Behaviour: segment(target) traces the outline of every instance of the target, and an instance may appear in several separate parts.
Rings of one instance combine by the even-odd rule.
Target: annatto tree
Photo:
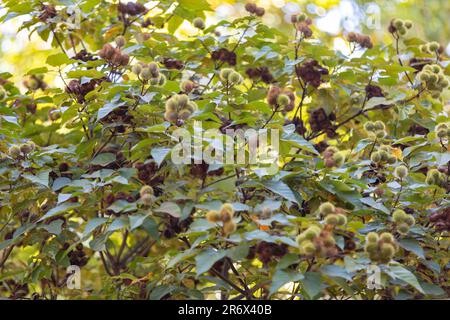
[[[247,13],[244,17],[207,26],[203,19],[210,8],[206,1],[109,2],[96,0],[62,1],[7,0],[1,22],[24,16],[21,29],[37,35],[55,48],[41,66],[27,71],[21,88],[16,86],[7,72],[0,75],[0,296],[15,299],[336,299],[426,299],[448,297],[450,290],[449,272],[450,188],[449,118],[444,95],[448,93],[449,62],[440,44],[415,38],[411,21],[395,19],[385,28],[392,41],[374,44],[369,36],[350,32],[345,37],[357,55],[346,56],[332,49],[314,28],[313,18],[302,13],[292,16],[292,31],[289,35],[261,22],[266,10],[251,3],[244,5]],[[279,133],[277,159],[270,164],[194,162],[194,154],[183,163],[173,162],[172,151],[179,143],[174,135],[181,128],[195,136],[194,123],[225,133],[227,129],[276,129]],[[197,31],[178,35],[177,28],[187,20]],[[211,146],[213,140],[203,139],[203,147]],[[248,153],[250,142],[239,148]]]

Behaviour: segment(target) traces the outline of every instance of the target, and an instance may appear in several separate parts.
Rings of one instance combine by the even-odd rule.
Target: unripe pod
[[[194,89],[195,85],[192,81],[188,80],[184,81],[183,81],[180,86],[180,89],[185,92],[188,93],[190,92]]]
[[[337,215],[335,214],[330,214],[326,216],[325,221],[326,224],[335,225],[337,225],[339,220]]]
[[[379,239],[379,237],[377,233],[373,232],[369,232],[366,237],[366,241],[372,243],[374,243],[378,241]]]
[[[172,122],[173,122],[177,121],[178,117],[176,112],[171,111],[167,110],[164,115],[164,117],[167,121]]]
[[[442,139],[447,137],[447,131],[446,129],[442,129],[442,130],[437,131],[437,137]]]
[[[31,146],[31,145],[27,144],[29,143],[25,143],[21,145],[20,146],[20,150],[23,154],[27,154],[31,152],[33,150]]]
[[[242,82],[242,77],[239,73],[235,72],[231,72],[228,77],[228,82],[231,84],[238,84]]]
[[[413,24],[412,25],[412,21],[408,20],[405,20],[404,24],[407,29],[411,29]]]
[[[316,251],[316,248],[314,244],[310,241],[305,241],[301,243],[300,250],[303,254],[309,255],[313,255]]]
[[[338,225],[342,226],[346,224],[347,224],[347,217],[343,214],[339,214],[337,215],[338,219]]]
[[[384,243],[381,245],[380,252],[381,250],[381,255],[386,258],[390,258],[389,259],[393,257],[395,253],[395,249],[393,245],[389,243]]]
[[[11,146],[8,150],[8,154],[13,158],[16,158],[21,155],[20,154],[21,150],[20,149],[17,145],[15,145]]]
[[[375,134],[378,139],[380,139],[384,138],[387,134],[385,130],[380,130],[375,133],[377,134]]]
[[[364,250],[367,252],[372,253],[376,251],[377,251],[378,247],[377,243],[375,242],[369,242],[365,244]]]
[[[210,211],[208,211],[206,215],[206,219],[210,222],[215,223],[221,221],[221,215],[218,211],[212,210]]]
[[[152,76],[150,69],[147,67],[146,67],[142,69],[140,73],[140,77],[144,80],[149,80]]]
[[[395,223],[396,221],[396,223],[400,222],[404,220],[406,216],[406,214],[403,210],[399,209],[398,209],[394,211],[392,216]]]
[[[335,209],[335,207],[332,203],[328,202],[324,202],[326,203],[322,203],[319,207],[319,210],[320,214],[325,216],[326,215],[333,213],[334,213]]]
[[[255,11],[255,15],[259,17],[263,16],[265,13],[265,9],[261,7],[257,7]]]
[[[202,30],[205,28],[205,24],[203,20],[204,19],[199,18],[195,18],[193,21],[194,28],[195,27],[199,29],[203,29]]]
[[[428,45],[428,49],[433,52],[437,51],[438,50],[440,45],[438,44],[440,43],[434,42],[430,42]]]
[[[231,220],[234,214],[234,209],[232,205],[227,203],[226,203],[224,204],[223,204],[220,210],[220,214],[222,215],[222,221],[226,222],[227,221]]]
[[[188,110],[186,109],[182,109],[178,114],[178,118],[183,119],[181,120],[186,120],[190,117],[192,113]]]
[[[371,161],[375,163],[379,163],[381,160],[381,156],[379,152],[375,152],[373,153],[372,153],[371,157]]]
[[[385,130],[385,126],[384,122],[380,121],[382,120],[378,120],[374,122],[374,126],[375,130]]]
[[[226,81],[228,81],[228,78],[231,73],[235,71],[234,70],[230,68],[225,68],[221,70],[219,76],[221,80],[225,82]]]
[[[397,229],[400,234],[405,235],[409,232],[410,227],[405,223],[401,223],[403,224],[398,225],[398,229]]]
[[[140,189],[140,195],[141,197],[146,194],[154,195],[154,191],[152,187],[148,185],[146,185],[144,186]]]
[[[123,47],[125,45],[126,41],[124,37],[123,36],[119,36],[115,38],[115,42],[118,47]]]
[[[342,166],[345,160],[345,157],[343,153],[342,152],[338,152],[333,155],[333,159],[338,167]]]
[[[415,218],[411,215],[407,215],[404,220],[406,224],[411,227],[412,226],[415,224]]]
[[[366,122],[364,125],[364,129],[369,132],[371,132],[375,130],[376,129],[374,123],[370,121]]]
[[[283,107],[287,106],[290,102],[290,98],[288,96],[284,94],[280,94],[277,98],[277,104],[282,107]]]
[[[225,236],[226,236],[236,231],[237,227],[236,223],[234,221],[230,220],[230,221],[224,223],[223,226],[223,232]]]
[[[385,232],[380,235],[380,241],[386,242],[389,243],[394,243],[394,238],[392,234],[388,232]]]
[[[147,206],[152,204],[153,202],[153,196],[150,194],[145,194],[141,196],[141,199],[145,206],[146,204]]]
[[[402,179],[404,179],[408,174],[408,170],[406,166],[402,165],[400,165],[394,169],[394,174],[397,178]]]

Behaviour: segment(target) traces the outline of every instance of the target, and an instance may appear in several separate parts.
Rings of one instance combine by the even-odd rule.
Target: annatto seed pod
[[[366,241],[370,243],[374,243],[378,242],[379,238],[378,234],[374,232],[369,232],[366,237]]]
[[[342,226],[347,224],[347,219],[346,215],[342,214],[338,214],[337,216],[338,220],[338,225]]]
[[[207,221],[214,223],[221,221],[222,216],[221,216],[220,212],[213,210],[207,212],[206,217]]]
[[[178,108],[178,102],[172,97],[166,101],[165,107],[166,111],[172,111],[172,112],[177,110]]]
[[[394,156],[389,156],[387,160],[388,163],[391,164],[395,164],[397,160],[398,159]]]
[[[257,6],[256,4],[252,3],[247,3],[245,6],[245,10],[249,12],[250,13],[255,13]]]
[[[319,211],[321,215],[325,216],[327,215],[335,212],[335,207],[332,203],[328,202],[324,202],[326,203],[322,203],[319,207]]]
[[[241,83],[243,79],[241,75],[237,72],[234,71],[230,73],[228,77],[228,81],[229,83],[234,85],[239,84]]]
[[[13,158],[15,158],[19,157],[21,152],[20,148],[16,145],[12,145],[8,150],[8,154]]]
[[[277,104],[282,107],[284,107],[290,104],[290,98],[285,94],[279,94],[277,98]]]
[[[100,57],[106,60],[111,60],[115,52],[115,49],[109,44],[105,44],[100,51],[99,54]]]
[[[442,139],[447,137],[447,131],[449,130],[445,129],[444,129],[437,131],[437,133],[436,134],[438,138]]]
[[[167,80],[165,75],[164,74],[160,74],[158,81],[158,85],[161,86],[162,86],[166,83],[166,79]]]
[[[389,243],[383,243],[380,248],[380,252],[383,257],[385,258],[389,258],[389,260],[393,257],[395,253],[395,249],[393,245]]]
[[[297,21],[295,21],[300,23],[303,22],[307,19],[307,15],[304,13],[299,13],[297,16]]]
[[[305,241],[303,241],[300,245],[300,251],[302,254],[309,255],[313,255],[316,251],[316,247],[311,241],[307,240]]]
[[[124,37],[123,36],[119,36],[115,38],[115,42],[118,48],[119,47],[123,47],[125,45],[126,41]]]
[[[318,227],[316,226],[312,226],[308,228],[302,233],[305,239],[309,239],[310,240],[316,237],[318,237],[321,231],[322,230]]]
[[[341,152],[338,152],[333,155],[333,159],[336,165],[337,166],[339,167],[343,165],[345,161],[345,157],[343,152],[339,151]]]
[[[420,44],[419,49],[422,53],[429,53],[429,49],[428,45],[421,45]]]
[[[410,227],[405,223],[402,223],[398,225],[397,230],[400,234],[405,235],[409,232]]]
[[[154,195],[154,191],[152,187],[148,185],[144,185],[146,186],[141,187],[140,191],[140,195],[141,197],[146,194]]]
[[[374,123],[371,121],[369,121],[364,124],[364,129],[368,132],[372,132],[376,129]]]
[[[429,44],[428,42],[428,47],[429,51],[434,52],[438,50],[440,46],[439,43],[435,42],[430,42]]]
[[[122,55],[119,49],[114,49],[116,50],[113,55],[111,59],[109,60],[111,61],[113,65],[117,66],[121,65],[122,61]]]
[[[145,206],[146,204],[147,206],[152,204],[153,202],[153,196],[150,194],[145,194],[141,196],[141,199]]]
[[[397,29],[402,28],[404,24],[403,20],[399,19],[395,19],[393,22],[393,24]]]
[[[381,156],[379,152],[373,152],[371,156],[371,161],[375,163],[377,163],[381,162]]]
[[[189,97],[185,94],[178,94],[180,95],[176,95],[175,98],[178,103],[178,108],[179,110],[186,107],[189,101]]]
[[[364,249],[365,251],[369,253],[373,253],[373,252],[377,251],[378,247],[378,244],[375,242],[369,242],[365,244]]]
[[[195,87],[195,86],[194,82],[190,81],[191,80],[186,80],[181,83],[180,86],[181,91],[188,93],[190,93]]]
[[[191,112],[187,109],[182,109],[178,114],[178,118],[184,120],[186,120],[191,116],[192,112]]]
[[[152,75],[150,69],[147,67],[143,68],[140,72],[140,78],[144,80],[148,80],[151,79]]]
[[[438,170],[436,169],[432,169],[427,172],[426,183],[430,185],[435,185],[439,184],[440,180],[440,174]]]
[[[402,165],[400,165],[394,169],[394,174],[397,178],[402,179],[404,179],[408,174],[408,170],[406,166]]]
[[[336,214],[330,213],[332,214],[328,214],[325,219],[325,223],[327,224],[334,225],[338,225],[338,220],[339,222],[338,216]]]
[[[398,209],[394,211],[392,217],[394,221],[394,222],[398,223],[403,221],[405,219],[406,215],[406,214],[403,210],[399,209]]]
[[[235,71],[234,70],[230,68],[225,68],[221,70],[219,75],[220,79],[224,82],[228,81],[228,78],[231,73]]]
[[[237,227],[236,223],[234,221],[230,220],[231,221],[224,222],[223,227],[223,232],[225,236],[227,236],[236,231]]]
[[[205,29],[205,24],[203,20],[204,19],[199,18],[195,18],[193,21],[193,23],[194,27],[202,30]]]
[[[380,139],[384,138],[387,134],[385,130],[379,130],[378,132],[377,130],[375,134],[377,138]]]
[[[261,7],[257,7],[255,11],[255,15],[259,17],[262,17],[265,13],[265,9]]]
[[[33,150],[30,144],[26,143],[20,145],[20,150],[23,154],[27,154],[31,152]]]
[[[128,55],[127,54],[123,54],[119,57],[121,57],[120,61],[120,65],[124,66],[128,65],[130,59]]]
[[[374,122],[374,126],[375,130],[385,130],[385,126],[384,122],[380,121],[382,120],[378,120]]]
[[[164,117],[167,121],[172,122],[176,122],[178,119],[177,113],[172,111],[166,111],[164,115]]]
[[[394,243],[394,238],[392,234],[388,232],[385,232],[381,234],[379,240],[383,242],[392,243]]]
[[[407,226],[411,226],[410,227],[414,225],[415,223],[415,218],[411,215],[407,215],[404,220],[405,223],[409,225]]]
[[[232,205],[227,203],[226,203],[224,204],[223,204],[220,210],[221,218],[222,216],[222,221],[225,222],[230,221],[233,217],[234,213],[234,209]]]
[[[404,24],[407,29],[411,29],[413,25],[412,21],[410,20],[406,20],[405,19]]]

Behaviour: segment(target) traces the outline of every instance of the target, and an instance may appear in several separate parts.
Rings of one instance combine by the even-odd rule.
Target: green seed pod
[[[141,197],[146,194],[154,195],[154,191],[152,187],[148,185],[144,185],[140,190],[140,195]]]
[[[282,107],[283,107],[287,106],[290,102],[290,98],[286,95],[284,94],[280,94],[279,96],[278,94],[277,100],[277,104]]]
[[[411,29],[413,25],[411,20],[406,20],[405,19],[404,24],[407,29]]]
[[[377,138],[380,139],[384,138],[387,134],[385,130],[379,130],[378,132],[377,130],[375,134]]]
[[[369,121],[364,124],[364,128],[367,132],[371,132],[375,130],[376,129],[374,123],[371,121]]]
[[[221,219],[221,215],[218,211],[214,210],[212,210],[207,212],[206,217],[207,221],[214,223],[219,222]]]
[[[400,28],[398,28],[398,33],[401,35],[405,35],[407,33],[407,29],[404,27]]]
[[[415,224],[415,218],[411,215],[407,215],[404,220],[404,221],[407,225],[411,227],[412,226]]]
[[[371,253],[376,252],[378,248],[378,244],[375,242],[369,242],[365,244],[364,249],[366,252]]]
[[[242,81],[243,80],[241,75],[237,72],[234,71],[230,73],[228,77],[228,82],[233,85],[240,84]]]
[[[394,169],[394,174],[397,178],[402,179],[404,179],[408,174],[408,170],[406,166],[402,165],[400,165]]]
[[[437,131],[437,137],[442,139],[447,137],[447,129],[444,129]]]
[[[438,44],[440,43],[435,42],[432,42],[428,43],[428,49],[433,52],[437,51],[438,50],[440,45]]]
[[[299,245],[300,244],[304,241],[306,240],[305,234],[303,233],[301,234],[300,234],[296,237],[296,241]]]
[[[328,247],[332,247],[336,245],[336,243],[335,239],[331,236],[327,237],[323,240],[323,242],[324,246],[330,248]]]
[[[380,252],[383,258],[389,258],[389,260],[393,257],[395,253],[395,249],[393,245],[389,243],[384,243],[381,245]]]
[[[228,78],[231,73],[235,71],[234,70],[230,68],[225,68],[221,70],[219,76],[220,78],[223,82],[228,81]]]
[[[137,75],[139,75],[141,73],[142,69],[141,65],[137,64],[133,66],[131,70],[133,70],[131,71]]]
[[[144,68],[143,67],[140,73],[140,78],[142,78],[144,80],[148,80],[152,78],[152,74],[149,68],[147,67]]]
[[[297,22],[302,22],[306,20],[307,18],[306,14],[304,13],[299,13],[297,16]]]
[[[346,215],[342,214],[338,214],[337,216],[338,220],[338,225],[342,226],[347,224],[347,219]]]
[[[185,107],[184,109],[188,110],[192,113],[197,110],[197,104],[195,102],[191,101],[189,101]]]
[[[166,82],[166,76],[164,74],[160,74],[159,78],[158,79],[158,83],[156,83],[160,86],[163,86]]]
[[[203,19],[199,18],[195,18],[193,21],[193,23],[194,27],[202,30],[205,29],[205,21],[204,23]]]
[[[321,230],[319,227],[315,226],[311,226],[302,233],[305,238],[310,240],[320,235]]]
[[[378,120],[374,122],[374,126],[375,130],[385,130],[385,126],[384,122],[380,121],[382,120]]]
[[[302,242],[300,248],[300,252],[307,255],[311,255],[315,253],[316,252],[316,248],[314,244],[311,241],[307,240]]]
[[[379,152],[381,159],[381,161],[387,161],[387,160],[389,156],[389,155],[386,151],[382,150],[380,151]]]
[[[338,152],[333,155],[333,159],[335,162],[336,166],[342,166],[345,160],[345,156],[344,156],[343,152]]]
[[[429,49],[428,45],[421,45],[420,44],[419,49],[422,53],[429,53]]]
[[[143,203],[143,204],[148,206],[152,204],[153,202],[154,197],[150,194],[143,194],[145,195],[141,196],[141,200]]]
[[[387,160],[388,163],[391,164],[395,164],[397,160],[395,156],[389,156]]]
[[[438,65],[435,64],[431,66],[433,68],[431,69],[433,73],[438,74],[442,71],[441,67]]]
[[[375,163],[377,163],[381,162],[381,156],[379,152],[373,152],[371,156],[371,161]]]
[[[405,223],[401,223],[400,225],[399,223],[397,230],[400,234],[405,235],[409,232],[410,227]]]
[[[324,216],[335,212],[335,207],[332,203],[328,202],[324,202],[326,203],[322,203],[319,207],[319,210],[320,214]]]
[[[25,143],[20,145],[20,150],[23,154],[27,154],[31,152],[32,150],[32,146],[27,143]]]
[[[366,241],[370,243],[374,243],[378,242],[379,238],[378,234],[374,232],[369,232],[366,237]]]
[[[125,45],[126,41],[124,37],[123,36],[119,36],[115,38],[115,42],[118,48],[119,47],[123,47]]]
[[[394,243],[394,238],[392,234],[388,232],[385,232],[380,235],[380,241],[384,242],[385,243]]]
[[[338,220],[339,222],[338,216],[335,214],[330,214],[326,216],[325,221],[326,224],[334,225],[338,225]]]
[[[403,221],[405,219],[406,215],[406,214],[403,210],[399,209],[398,209],[394,211],[392,216],[394,221],[394,222],[398,223]]]
[[[403,28],[404,24],[403,20],[399,19],[395,19],[393,22],[394,25],[397,29],[402,28]]]
[[[181,94],[174,96],[178,104],[178,108],[179,110],[183,108],[188,104],[189,100],[188,96],[185,94]]]
[[[8,154],[13,158],[15,158],[19,157],[21,152],[20,148],[16,145],[12,145],[8,150]]]

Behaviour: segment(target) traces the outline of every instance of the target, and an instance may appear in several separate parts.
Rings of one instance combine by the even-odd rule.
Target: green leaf
[[[114,161],[116,161],[116,155],[112,153],[102,153],[98,155],[91,161],[92,166],[93,165],[97,165],[104,166]]]
[[[420,285],[415,275],[407,269],[401,265],[400,264],[397,264],[393,265],[389,265],[387,271],[386,269],[386,273],[394,279],[399,279],[403,281],[412,286],[419,291],[419,292],[424,293],[423,289]]]
[[[174,217],[178,218],[181,217],[181,210],[179,206],[175,203],[171,202],[163,202],[160,207],[154,210],[156,212],[161,212],[169,214]]]
[[[68,58],[66,54],[64,53],[56,53],[58,54],[54,54],[47,57],[46,63],[50,65],[55,67],[70,63],[72,60]]]
[[[391,214],[390,213],[389,209],[384,206],[384,205],[380,203],[375,201],[374,199],[370,197],[365,197],[367,198],[361,198],[360,201],[364,204],[375,209],[379,211],[381,211],[387,214]]]
[[[226,255],[226,251],[224,250],[218,250],[211,248],[209,248],[197,255],[195,259],[196,263],[196,268],[197,276],[198,276],[211,269],[211,268],[214,264],[216,262],[221,259]]]
[[[90,235],[96,228],[105,223],[109,220],[105,218],[94,218],[90,220],[89,220],[86,225],[83,232],[83,238],[84,238]]]
[[[81,205],[78,203],[67,202],[60,205],[49,210],[44,216],[39,219],[39,221],[42,221],[49,218],[53,217],[71,210],[72,209],[79,207]]]
[[[403,248],[414,253],[419,257],[423,259],[425,259],[425,256],[423,248],[420,246],[420,242],[414,239],[403,239],[399,241],[399,245]]]
[[[311,300],[312,299],[314,298],[321,292],[322,288],[322,277],[320,273],[316,272],[307,272],[304,274],[304,278],[305,279],[301,280],[302,286],[304,290]]]
[[[155,148],[151,150],[151,154],[156,163],[157,163],[159,167],[161,164],[169,153],[170,153],[171,149],[169,148],[161,147],[159,148]]]
[[[297,203],[298,203],[297,199],[296,199],[295,195],[288,185],[281,181],[265,181],[261,184],[271,191],[279,195],[292,202]]]
[[[276,269],[274,276],[273,274],[271,285],[269,290],[269,294],[271,295],[284,285],[291,282],[295,282],[300,280],[304,278],[303,274],[300,273],[295,271],[287,271],[279,269]]]
[[[23,177],[28,180],[29,180],[34,183],[43,185],[44,186],[48,188],[49,186],[49,174],[51,170],[46,170],[39,172],[39,174],[38,175],[24,174]]]

